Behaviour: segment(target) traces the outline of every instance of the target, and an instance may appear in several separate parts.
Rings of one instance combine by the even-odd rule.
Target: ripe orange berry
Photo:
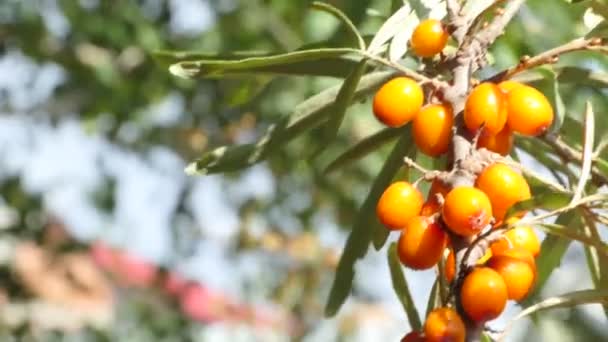
[[[492,205],[492,210],[496,220],[503,220],[507,211],[513,204],[531,198],[530,189],[524,177],[505,164],[499,163],[495,163],[485,168],[479,175],[475,182],[475,186],[486,194]]]
[[[534,257],[532,255],[529,251],[523,248],[519,247],[515,247],[505,250],[499,252],[501,253],[497,253],[493,256],[505,256],[523,261],[530,265],[534,269],[536,269]]]
[[[465,339],[466,329],[463,321],[455,310],[447,307],[441,307],[443,308],[438,308],[430,312],[426,319],[424,326],[425,341],[430,342],[463,342]]]
[[[414,140],[418,148],[427,155],[434,156],[438,156],[448,151],[448,149],[452,133],[453,117],[453,113],[450,105],[434,104],[424,107],[414,119],[413,124],[413,134]]]
[[[391,230],[396,230],[404,228],[409,220],[419,214],[424,200],[421,192],[408,182],[399,181],[392,184],[386,189],[379,199],[376,209],[377,215],[380,221]]]
[[[398,255],[402,263],[408,267],[417,270],[427,269],[437,264],[441,257],[446,246],[447,236],[440,226],[435,220],[428,217],[420,216],[416,216],[409,221],[407,225],[403,230],[399,239],[397,247]]]
[[[503,92],[499,89],[497,85],[485,81],[473,89],[466,99],[464,111],[464,121],[467,128],[473,132],[477,131],[480,127],[484,126],[484,132],[493,135],[495,135],[503,129],[507,120],[507,114],[506,97]]]
[[[446,279],[450,284],[454,278],[455,274],[456,267],[455,262],[455,255],[452,249],[450,247],[449,252],[449,253],[446,259],[445,264],[444,272]]]
[[[504,93],[507,94],[514,89],[521,86],[525,85],[521,83],[516,81],[510,80],[505,80],[507,81],[503,81],[498,84],[499,89]]]
[[[508,296],[507,286],[501,275],[492,269],[487,267],[478,267],[469,273],[463,281],[460,296],[462,308],[473,321],[487,321],[497,318],[505,308]]]
[[[468,236],[476,234],[489,223],[492,217],[492,207],[487,195],[480,190],[472,187],[457,187],[450,191],[447,195],[443,206],[442,215],[444,221],[450,230],[459,235]]]
[[[500,132],[495,135],[487,134],[481,134],[478,140],[477,148],[485,148],[493,152],[500,154],[504,156],[508,155],[511,151],[513,144],[513,135],[510,129],[506,125]]]
[[[525,298],[532,288],[536,277],[536,269],[526,261],[506,255],[499,255],[491,257],[486,265],[499,273],[503,279],[506,285],[509,299],[519,301]]]
[[[433,19],[426,19],[428,20],[421,21],[415,29],[411,38],[411,46],[415,54],[420,57],[431,57],[439,53],[443,50],[447,43],[449,36],[448,32],[440,21]]]
[[[518,226],[508,231],[498,240],[494,242],[490,245],[493,254],[500,254],[508,249],[515,248],[522,248],[530,252],[535,257],[540,253],[541,245],[540,241],[537,236],[532,227],[526,226]]]
[[[373,100],[373,112],[378,120],[388,126],[393,127],[399,127],[405,125],[414,118],[419,111],[424,101],[424,94],[420,85],[410,78],[404,77],[396,77],[383,85],[378,91]]]
[[[542,133],[551,125],[554,115],[553,109],[547,98],[539,91],[532,87],[523,85],[511,90],[507,97],[507,109],[508,113],[507,124],[513,131],[530,136],[536,136]]]
[[[412,331],[404,336],[401,340],[401,342],[424,342],[425,340],[421,333],[416,331]]]

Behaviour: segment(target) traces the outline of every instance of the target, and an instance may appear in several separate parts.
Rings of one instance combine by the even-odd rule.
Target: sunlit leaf
[[[569,293],[545,299],[542,301],[526,308],[510,320],[502,335],[507,333],[511,326],[518,320],[525,317],[545,310],[561,308],[571,308],[579,305],[592,304],[608,304],[608,289],[601,289],[595,290],[583,290]]]
[[[323,76],[335,76],[340,77],[349,73],[354,62],[344,57],[350,54],[356,55],[358,51],[350,48],[318,48],[320,49],[300,50],[287,53],[240,59],[221,60],[215,59],[206,59],[182,61],[171,65],[168,70],[175,76],[189,79],[202,78],[215,78],[239,75],[258,74],[277,74]],[[349,70],[344,72],[345,66]]]
[[[372,53],[377,53],[383,45],[389,42],[405,25],[409,19],[409,16],[412,11],[409,5],[407,3],[397,11],[387,20],[384,23],[380,28],[370,43],[368,47],[368,51]]]
[[[537,224],[536,227],[540,228],[549,234],[552,234],[567,238],[571,240],[578,241],[586,245],[594,247],[598,252],[604,254],[602,255],[608,256],[608,245],[600,240],[590,237],[584,234],[581,230],[576,227],[564,226],[564,225],[548,223],[544,223],[540,224]]]
[[[516,203],[506,213],[505,217],[511,217],[518,213],[538,209],[555,210],[567,206],[572,198],[571,194],[552,191],[547,191],[542,193],[536,194],[531,198],[527,200]]]
[[[409,288],[407,280],[401,267],[401,264],[397,256],[396,243],[392,243],[388,251],[388,260],[393,288],[408,318],[410,325],[413,330],[419,331],[422,326],[420,318],[414,304]]]

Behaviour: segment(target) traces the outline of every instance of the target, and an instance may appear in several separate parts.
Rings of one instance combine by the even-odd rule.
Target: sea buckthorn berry
[[[523,85],[525,86],[517,87],[510,91],[507,97],[507,109],[508,113],[507,124],[514,131],[529,136],[536,136],[542,133],[551,125],[554,115],[553,109],[550,103],[544,94],[532,87]]]
[[[460,296],[462,308],[472,320],[480,322],[494,319],[498,317],[505,308],[508,296],[507,286],[499,273],[488,267],[477,267],[464,278],[461,289]]]
[[[534,264],[531,264],[521,259],[502,254],[494,256],[488,261],[487,266],[499,273],[503,279],[506,285],[509,299],[519,301],[525,298],[533,287],[536,276],[536,269]]]
[[[521,260],[527,263],[534,269],[536,269],[534,257],[532,255],[529,251],[523,248],[519,247],[514,247],[509,249],[501,251],[498,253],[494,253],[493,256],[505,256],[516,259]]]
[[[446,280],[450,283],[451,283],[454,278],[455,274],[456,267],[455,262],[455,256],[453,251],[450,247],[448,255],[445,262],[444,272]]]
[[[530,252],[535,257],[540,253],[541,245],[540,241],[537,236],[532,227],[526,226],[518,226],[508,231],[499,239],[491,244],[491,249],[494,254],[500,254],[507,249],[516,248],[522,248]]]
[[[398,241],[397,249],[399,258],[404,265],[410,268],[417,270],[427,269],[437,264],[441,257],[446,246],[447,238],[446,234],[436,220],[428,217],[420,216],[416,216],[410,220],[405,228],[404,228]]]
[[[428,19],[419,23],[412,34],[411,41],[411,46],[415,54],[420,57],[431,57],[441,52],[446,45],[449,37],[449,34],[441,22],[434,19]]]
[[[419,214],[424,201],[422,194],[411,183],[400,181],[392,184],[386,189],[379,199],[376,209],[377,215],[381,223],[391,230],[398,230],[404,228],[407,224],[409,220]]]
[[[512,132],[506,125],[500,132],[495,135],[487,134],[481,134],[478,140],[477,147],[480,148],[485,148],[493,152],[506,156],[511,153],[514,138]]]
[[[454,309],[443,307],[442,308],[438,308],[430,312],[426,319],[424,326],[425,341],[430,342],[462,342],[465,340],[466,330],[464,323],[458,313]]]
[[[524,177],[505,164],[499,163],[495,163],[485,168],[476,179],[475,186],[486,194],[492,205],[492,210],[496,220],[503,220],[507,211],[513,204],[530,198],[531,196],[528,184]]]
[[[521,86],[525,85],[521,83],[516,81],[510,80],[505,80],[507,81],[503,81],[498,84],[499,89],[504,93],[507,94],[514,89]]]
[[[425,340],[421,333],[416,331],[412,331],[404,336],[401,340],[401,342],[424,342]]]
[[[486,194],[480,190],[473,187],[456,187],[447,194],[442,210],[442,216],[444,221],[450,230],[459,235],[466,236],[470,236],[479,233],[490,221],[492,217],[492,208],[491,203]]]
[[[418,148],[427,155],[434,156],[438,156],[447,152],[452,134],[453,116],[451,105],[435,104],[423,107],[414,119],[413,124],[413,134],[414,140]]]
[[[378,120],[388,126],[393,127],[399,127],[405,125],[413,119],[419,111],[424,101],[424,94],[420,85],[410,78],[404,77],[396,77],[383,85],[376,94],[373,100],[373,112]]]
[[[485,81],[473,89],[466,99],[464,111],[464,121],[466,126],[470,131],[475,132],[483,126],[485,133],[494,135],[500,132],[503,128],[507,120],[507,114],[506,97],[503,92],[499,89],[497,85]]]

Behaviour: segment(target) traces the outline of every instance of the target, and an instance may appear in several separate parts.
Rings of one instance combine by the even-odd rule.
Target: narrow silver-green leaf
[[[402,28],[408,20],[409,16],[412,11],[409,4],[405,4],[388,18],[376,33],[374,37],[370,43],[367,50],[371,53],[378,53],[383,45],[389,42]]]
[[[595,289],[608,289],[608,255],[598,253],[597,249],[585,244],[584,249],[588,267]],[[602,240],[596,223],[590,213],[583,212],[580,210],[585,223],[584,227],[586,235],[600,241]],[[608,304],[603,306],[607,319],[608,317]]]
[[[586,245],[594,247],[598,252],[608,257],[608,244],[601,241],[585,235],[579,229],[575,229],[575,227],[571,227],[558,224],[542,223],[535,226],[543,230],[547,233],[567,238],[571,240],[578,241]]]
[[[362,205],[355,218],[353,228],[346,242],[343,253],[338,265],[333,283],[325,309],[325,315],[330,317],[335,315],[347,298],[351,290],[355,272],[355,265],[358,260],[363,258],[366,254],[372,239],[372,235],[377,229],[373,228],[376,220],[375,211],[376,204],[383,191],[390,182],[395,172],[395,161],[389,157],[376,179],[372,185],[368,195]],[[408,134],[403,136],[396,144],[391,155],[397,154],[406,144],[412,137]]]
[[[396,243],[392,243],[387,253],[389,266],[393,288],[408,318],[412,330],[419,331],[422,326],[420,318],[414,304],[409,288],[407,280],[404,274],[399,260],[397,254]]]
[[[505,216],[507,218],[524,211],[528,211],[536,209],[540,209],[555,210],[567,206],[572,198],[571,194],[554,191],[547,191],[542,193],[536,194],[531,198],[527,200],[519,202],[510,207]]]
[[[275,149],[280,148],[286,143],[292,140],[306,131],[322,124],[328,117],[330,113],[327,109],[333,104],[341,86],[335,86],[315,95],[296,106],[293,112],[283,120],[269,128],[257,143],[233,146],[222,146],[206,153],[187,167],[186,172],[191,175],[202,175],[223,172],[236,171],[252,165],[265,159],[267,155]],[[355,94],[355,98],[365,97],[373,91],[392,76],[392,72],[375,72],[362,77]]]
[[[502,337],[508,332],[513,324],[518,320],[527,316],[546,310],[560,308],[571,308],[579,305],[592,304],[601,304],[605,305],[608,304],[608,289],[595,289],[591,290],[585,290],[577,291],[545,299],[545,300],[528,307],[512,318],[503,332]]]
[[[189,79],[198,78],[215,78],[233,75],[242,75],[259,73],[264,74],[275,74],[331,76],[344,73],[331,72],[332,68],[336,68],[342,71],[340,64],[348,64],[349,59],[343,57],[350,54],[357,56],[358,50],[350,48],[318,48],[320,49],[300,50],[286,53],[256,57],[251,57],[235,60],[227,60],[207,59],[183,61],[173,64],[169,67],[169,71],[176,76]]]
[[[430,313],[430,312],[441,305],[439,297],[439,278],[437,277],[430,291],[425,312],[425,319]]]
[[[360,50],[365,50],[365,43],[361,35],[356,27],[346,14],[337,8],[327,3],[326,3],[316,1],[311,4],[312,8],[324,11],[332,15],[342,22],[352,35],[358,46]]]
[[[554,67],[552,71],[556,74],[558,83],[575,83],[578,85],[583,85],[601,88],[608,87],[608,74],[602,72],[594,71],[574,66],[567,66],[563,67]],[[518,74],[513,79],[521,82],[535,84],[544,80],[545,76],[544,74],[540,73],[535,69]]]
[[[353,99],[356,88],[366,68],[366,60],[363,58],[344,81],[336,97],[335,102],[330,108],[331,116],[325,126],[323,133],[323,142],[327,143],[335,138],[344,119],[347,110]]]
[[[397,128],[385,128],[361,140],[341,154],[329,164],[327,166],[324,171],[326,173],[330,173],[366,156],[370,153],[372,153],[385,144],[397,138],[401,134],[403,134],[403,129]]]

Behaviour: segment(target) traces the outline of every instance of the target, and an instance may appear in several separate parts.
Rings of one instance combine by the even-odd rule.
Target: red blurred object
[[[182,292],[180,296],[180,305],[181,309],[187,316],[196,321],[203,323],[212,323],[226,318],[227,301],[223,295],[216,293],[205,287],[199,284],[190,284]]]
[[[115,271],[116,275],[120,282],[127,286],[140,287],[150,287],[156,280],[158,271],[155,265],[137,256],[125,251],[118,251],[115,256],[116,267]]]
[[[171,296],[178,296],[188,285],[189,281],[179,274],[175,272],[169,272],[164,280],[163,284],[163,288],[166,293]]]
[[[109,272],[113,272],[115,268],[116,264],[116,251],[111,247],[105,243],[101,241],[96,241],[91,245],[90,249],[90,253],[93,260],[98,266],[104,270]]]

